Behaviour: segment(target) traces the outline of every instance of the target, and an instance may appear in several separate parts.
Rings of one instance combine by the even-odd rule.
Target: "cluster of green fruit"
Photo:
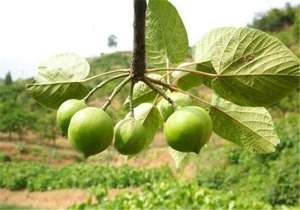
[[[113,122],[110,116],[103,109],[92,107],[88,107],[86,103],[82,100],[72,99],[65,101],[59,108],[57,112],[57,122],[63,134],[67,135],[73,147],[84,154],[87,157],[102,152],[110,145],[114,138],[114,146],[118,152],[124,155],[133,155],[138,153],[148,147],[153,140],[154,134],[145,127],[142,118],[151,109],[161,118],[151,125],[155,131],[159,128],[162,120],[165,121],[164,126],[164,132],[168,145],[174,149],[181,152],[192,152],[199,153],[200,149],[208,142],[212,132],[212,122],[208,113],[200,107],[194,105],[190,97],[181,93],[174,92],[167,95],[174,101],[173,105],[164,99],[160,100],[157,106],[147,103],[142,103],[133,110],[134,118],[130,113],[122,120],[116,124],[114,129]]]

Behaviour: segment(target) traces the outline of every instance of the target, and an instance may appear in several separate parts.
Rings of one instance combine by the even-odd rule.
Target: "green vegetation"
[[[262,202],[246,199],[236,195],[232,191],[222,192],[200,188],[196,184],[184,182],[172,181],[163,182],[144,185],[140,193],[127,192],[119,194],[112,200],[108,200],[107,195],[107,191],[101,187],[94,191],[94,194],[97,198],[97,203],[93,204],[89,202],[73,206],[69,209],[77,210],[82,209],[265,209],[271,209],[270,205]]]
[[[299,170],[300,160],[298,157],[300,150],[299,146],[300,136],[300,114],[289,115],[286,119],[281,120],[276,124],[277,132],[281,140],[281,142],[277,148],[276,152],[268,154],[261,155],[249,153],[237,148],[228,147],[225,151],[222,151],[223,155],[215,155],[211,160],[212,163],[216,163],[205,167],[200,167],[199,173],[197,177],[199,185],[205,187],[220,190],[232,190],[239,194],[251,197],[255,200],[263,200],[273,205],[294,205],[298,203],[300,196],[299,187],[300,181],[299,177],[300,169]],[[223,159],[222,162],[217,160]]]
[[[27,207],[17,205],[13,205],[1,204],[0,202],[0,209],[7,210],[21,210],[19,209],[24,210],[35,210],[35,208]]]
[[[171,178],[171,172],[168,167],[164,167],[155,169],[138,169],[125,165],[119,167],[82,164],[76,164],[59,168],[57,168],[32,162],[23,162],[21,163],[0,163],[0,188],[7,188],[13,190],[27,189],[31,191],[42,191],[67,188],[86,188],[94,186],[99,186],[111,188],[116,188],[137,187],[149,183],[153,183]]]

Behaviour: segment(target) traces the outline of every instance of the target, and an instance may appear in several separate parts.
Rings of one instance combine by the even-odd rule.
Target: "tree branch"
[[[144,76],[146,66],[145,59],[145,23],[146,9],[147,5],[146,0],[134,0],[134,21],[133,25],[134,29],[134,41],[133,52],[132,69],[132,73],[135,77],[132,79],[138,80]]]

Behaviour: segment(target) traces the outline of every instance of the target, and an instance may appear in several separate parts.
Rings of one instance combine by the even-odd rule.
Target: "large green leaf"
[[[48,58],[41,62],[38,67],[38,73],[35,79],[38,83],[54,83],[60,81],[71,81],[76,82],[81,80],[87,77],[89,73],[90,69],[89,62],[88,64],[87,60],[73,53],[65,53],[61,54],[58,54]]]
[[[80,99],[84,97],[88,92],[88,89],[80,83],[78,82],[70,82],[68,83],[44,84],[37,84],[27,85],[27,90],[32,96],[35,99],[41,104],[53,109],[57,109],[64,101],[72,98],[73,99]]]
[[[187,33],[185,29],[184,25],[176,9],[169,1],[165,0],[149,0],[147,11],[146,22],[146,47],[148,63],[153,65],[162,66],[166,64],[167,60],[171,63],[178,63],[184,60],[188,53],[188,40]]]
[[[300,77],[300,61],[293,53],[276,38],[258,30],[248,28],[226,29],[223,28],[210,33],[210,36],[214,37],[213,41],[209,48],[210,52],[208,57],[203,58],[199,53],[195,55],[195,60],[210,59],[214,68],[218,75],[211,83],[212,87],[220,96],[237,104],[245,106],[265,106],[271,104],[285,96],[299,85]],[[199,48],[204,45],[198,45]]]
[[[37,83],[29,85],[27,85],[27,90],[32,96],[35,99],[40,103],[50,108],[57,109],[65,100],[73,98],[74,99],[80,99],[84,97],[88,92],[87,88],[81,83],[84,78],[88,76],[90,68],[88,62],[84,59],[75,54],[71,53],[65,53],[56,55],[49,58],[44,61],[39,65],[38,72],[36,79]]]
[[[212,101],[212,106],[210,111],[210,115],[212,119],[214,128],[214,132],[220,136],[225,139],[241,146],[246,149],[253,152],[264,153],[272,152],[275,150],[275,146],[280,142],[274,128],[273,122],[270,114],[265,108],[261,107],[251,107],[239,106],[214,95]]]

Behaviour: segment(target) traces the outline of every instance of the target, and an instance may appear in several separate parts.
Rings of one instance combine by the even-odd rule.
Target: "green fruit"
[[[87,107],[86,103],[82,100],[72,99],[70,99],[61,104],[57,111],[57,123],[63,135],[67,134],[70,121],[73,115],[80,110]]]
[[[114,132],[112,119],[110,117],[106,112],[101,109],[92,107],[87,107],[77,112],[72,118],[69,126],[68,133],[69,139],[74,148],[81,152],[87,157],[101,152],[107,148],[111,144],[113,137]]]
[[[166,139],[169,146],[178,151],[183,152],[192,152],[199,153],[200,149],[207,143],[212,133],[212,123],[211,119],[209,115],[205,110],[200,107],[196,106],[188,106],[180,109],[176,111],[170,116],[165,124],[164,129],[164,134]]]
[[[182,93],[177,92],[173,92],[167,95],[174,101],[178,108],[185,106],[192,105],[193,103],[192,99],[187,95]],[[174,108],[173,107],[166,99],[161,99],[157,106],[161,114],[161,115],[165,122],[166,121],[170,115],[174,112]]]
[[[147,133],[146,129],[142,123],[140,122],[142,121],[135,120],[132,118],[128,118],[130,119],[125,119],[119,122],[115,127],[115,140],[114,145],[118,152],[124,155],[132,155],[136,154],[142,150],[147,142]]]

